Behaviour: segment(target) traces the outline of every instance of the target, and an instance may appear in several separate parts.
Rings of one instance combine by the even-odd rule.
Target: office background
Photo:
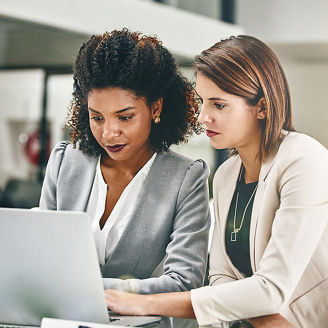
[[[68,138],[67,132],[62,129],[66,119],[72,93],[72,64],[81,44],[94,34],[126,27],[148,34],[156,34],[173,53],[187,78],[194,80],[192,65],[194,56],[220,39],[239,34],[249,34],[260,38],[271,46],[283,64],[291,89],[296,130],[312,135],[328,148],[328,116],[326,96],[328,92],[328,2],[324,0],[307,1],[303,0],[105,0],[95,0],[84,3],[74,0],[28,0],[0,0],[0,177],[0,206],[32,207],[37,205],[44,170],[49,152],[57,141]],[[206,135],[192,137],[189,143],[173,147],[177,151],[193,158],[202,158],[210,165],[213,174],[221,155],[210,148]]]

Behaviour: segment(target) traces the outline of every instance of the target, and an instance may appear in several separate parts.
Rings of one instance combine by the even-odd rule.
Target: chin
[[[110,155],[111,158],[116,161],[123,161],[130,160],[131,158],[131,156],[122,154],[113,154],[115,155]]]
[[[227,148],[227,146],[221,143],[220,144],[218,143],[212,142],[211,140],[210,144],[213,148],[218,149],[218,150]]]
[[[118,153],[113,153],[106,151],[108,152],[106,152],[110,159],[111,158],[112,160],[119,161],[123,161],[129,159],[129,156],[126,154],[120,153],[122,154]]]

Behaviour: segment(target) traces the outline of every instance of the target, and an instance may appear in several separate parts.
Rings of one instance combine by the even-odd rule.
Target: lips
[[[122,150],[126,145],[127,144],[115,144],[117,145],[110,146],[106,146],[106,148],[107,148],[109,152],[118,152]]]
[[[206,130],[206,134],[208,137],[212,137],[217,135],[220,133],[210,130]]]

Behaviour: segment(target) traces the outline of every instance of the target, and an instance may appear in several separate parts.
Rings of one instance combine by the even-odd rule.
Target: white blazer
[[[246,279],[231,262],[225,248],[225,225],[241,164],[240,156],[234,156],[224,163],[216,172],[213,184],[214,188],[214,202],[216,219],[210,257],[210,286],[192,290],[191,295],[192,303],[199,325],[207,325],[222,321],[231,321],[276,313],[280,313],[296,327],[328,327],[328,150],[311,137],[295,132],[287,133],[276,154],[262,164],[258,186],[254,201],[250,229],[250,259],[254,275]]]

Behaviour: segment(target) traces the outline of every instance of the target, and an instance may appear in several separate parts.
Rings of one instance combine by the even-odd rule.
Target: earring
[[[157,116],[156,117],[155,116],[153,120],[155,124],[156,124],[160,123],[160,118],[161,117]]]

